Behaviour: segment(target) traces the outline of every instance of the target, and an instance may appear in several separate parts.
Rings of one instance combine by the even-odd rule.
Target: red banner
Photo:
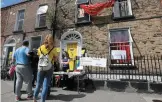
[[[87,5],[83,4],[79,6],[83,9],[84,9],[85,12],[92,16],[95,16],[105,8],[108,8],[113,6],[115,2],[115,0],[110,0],[104,3],[99,3]]]

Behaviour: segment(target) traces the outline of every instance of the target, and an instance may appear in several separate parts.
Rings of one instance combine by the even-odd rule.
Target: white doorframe
[[[67,31],[69,32],[65,32],[61,37],[60,46],[60,62],[62,58],[62,50],[63,48],[67,49],[67,44],[70,43],[77,43],[77,52],[78,56],[81,56],[82,44],[82,35],[77,31]]]

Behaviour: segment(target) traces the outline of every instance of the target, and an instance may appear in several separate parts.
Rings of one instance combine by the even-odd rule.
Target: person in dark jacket
[[[28,53],[32,56],[30,57],[31,67],[33,71],[33,75],[32,86],[35,87],[35,82],[37,78],[37,70],[39,58],[37,55],[37,51],[38,50],[34,49]]]

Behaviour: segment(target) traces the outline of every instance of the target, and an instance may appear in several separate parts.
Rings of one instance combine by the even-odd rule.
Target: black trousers
[[[63,86],[68,86],[68,75],[63,75]],[[68,67],[63,67],[63,71],[66,72],[68,72],[66,71],[70,68]]]
[[[35,84],[36,78],[37,80],[37,70],[33,70],[33,79],[32,83],[33,87]]]

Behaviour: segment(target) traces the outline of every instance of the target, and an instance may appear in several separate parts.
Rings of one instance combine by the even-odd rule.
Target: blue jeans
[[[47,96],[48,90],[48,89],[50,86],[50,84],[53,72],[53,71],[52,67],[50,70],[46,71],[38,71],[37,76],[37,81],[36,88],[34,92],[34,98],[37,99],[38,97],[39,92],[42,85],[43,83],[43,87],[41,97],[41,102],[45,102]]]

